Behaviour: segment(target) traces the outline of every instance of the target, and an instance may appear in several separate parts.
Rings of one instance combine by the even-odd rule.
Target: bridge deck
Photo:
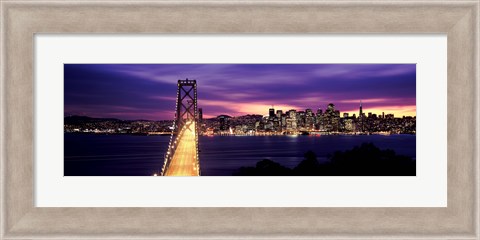
[[[179,139],[177,139],[178,145],[172,159],[170,164],[164,176],[198,176],[198,170],[196,169],[197,163],[197,158],[196,160],[197,153],[197,149],[195,135],[195,123],[191,122],[187,128],[187,123],[183,128],[182,133]]]

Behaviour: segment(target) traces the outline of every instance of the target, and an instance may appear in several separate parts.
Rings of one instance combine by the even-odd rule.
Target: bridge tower
[[[175,122],[176,120],[178,129],[180,129],[185,125],[188,120],[193,121],[198,122],[197,103],[197,89],[196,80],[188,80],[188,78],[185,80],[178,80],[176,111]]]
[[[197,85],[196,80],[189,80],[188,78],[184,80],[178,80],[175,118],[172,129],[172,133],[161,174],[164,176],[171,175],[200,175],[200,168],[198,154],[198,124],[197,91]]]

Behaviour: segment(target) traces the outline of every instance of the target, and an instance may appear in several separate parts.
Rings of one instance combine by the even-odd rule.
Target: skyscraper
[[[325,111],[324,116],[324,127],[326,131],[330,132],[334,131],[338,131],[338,126],[340,114],[339,111],[335,110],[335,106],[333,103],[329,103]]]
[[[363,115],[362,105],[362,101],[360,100],[359,116],[360,128],[360,129],[363,133],[364,129],[363,126],[364,122]]]
[[[273,119],[275,116],[275,111],[273,107],[269,109],[269,120],[273,120]]]
[[[362,116],[362,102],[360,99],[360,104],[359,113],[359,117]]]
[[[312,130],[314,127],[315,121],[315,117],[313,112],[312,109],[306,109],[305,125],[306,125],[307,130]]]
[[[276,117],[279,119],[281,119],[281,117],[283,113],[283,111],[281,110],[277,110],[276,113]]]
[[[297,127],[297,125],[296,110],[292,109],[293,110],[289,110],[287,113],[286,125],[287,131],[296,131]]]
[[[323,112],[321,108],[318,108],[316,116],[316,129],[321,130],[323,130]]]

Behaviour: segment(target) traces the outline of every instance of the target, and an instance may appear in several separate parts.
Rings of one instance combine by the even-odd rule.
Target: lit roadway
[[[196,157],[197,153],[196,151],[195,126],[195,122],[190,122],[185,124],[180,134],[181,134],[179,139],[177,139],[178,145],[172,159],[170,164],[164,176],[199,176],[198,172],[196,168],[197,163]]]

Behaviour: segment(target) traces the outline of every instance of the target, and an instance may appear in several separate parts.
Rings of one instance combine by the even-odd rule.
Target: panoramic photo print
[[[416,64],[64,64],[64,176],[325,176],[416,176]]]

